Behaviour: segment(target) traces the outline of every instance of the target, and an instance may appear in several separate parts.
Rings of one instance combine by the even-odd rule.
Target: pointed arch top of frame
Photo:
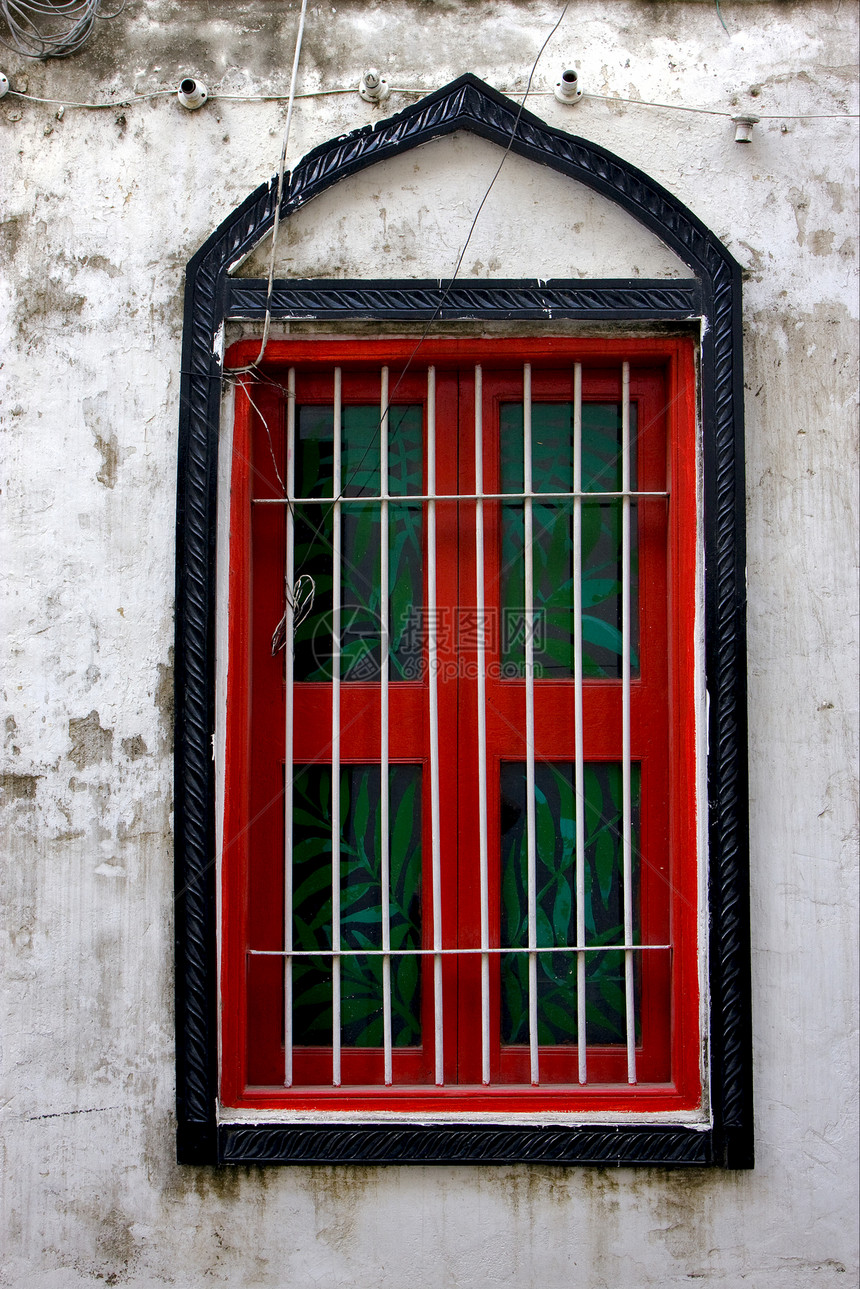
[[[678,199],[636,167],[594,143],[550,126],[470,73],[466,74],[388,119],[335,138],[310,151],[285,177],[281,207],[282,220],[341,180],[386,159],[459,130],[470,132],[567,176],[615,202],[667,244],[704,284],[737,269],[733,258],[715,235]],[[273,226],[277,186],[273,179],[259,187],[226,219],[201,248],[189,267],[205,264],[211,273],[226,273],[249,254]]]

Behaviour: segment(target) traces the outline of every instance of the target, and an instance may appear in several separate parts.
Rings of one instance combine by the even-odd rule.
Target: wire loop
[[[122,0],[118,9],[111,13],[99,13],[103,0],[0,0],[0,12],[8,27],[11,39],[7,41],[0,37],[0,44],[24,56],[37,59],[62,58],[77,52],[87,40],[97,19],[110,20],[122,13],[126,0]]]

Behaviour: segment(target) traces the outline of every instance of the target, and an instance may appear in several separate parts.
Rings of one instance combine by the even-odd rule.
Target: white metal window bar
[[[486,734],[486,642],[484,558],[483,465],[483,386],[481,365],[475,366],[475,477],[476,499],[476,610],[478,626],[477,665],[479,837],[480,923],[481,965],[481,1019],[482,1083],[490,1084],[490,986],[489,963],[489,897]]]
[[[294,621],[295,544],[294,509],[291,503],[286,508],[285,561],[285,696],[284,821],[284,985],[285,1087],[291,1087],[293,1080],[293,959],[291,955],[293,947],[293,784],[294,766],[293,743]],[[295,368],[288,371],[286,443],[286,493],[289,501],[295,492],[295,449],[296,425]]]
[[[526,730],[527,880],[528,972],[528,1022],[531,1082],[536,1086],[539,1082],[536,931],[537,927],[534,714],[533,507],[532,495],[531,364],[525,363],[523,373],[523,445],[524,511],[524,614]]]
[[[364,504],[381,503],[384,499],[390,504],[403,504],[410,505],[417,502],[441,502],[504,501],[521,502],[528,498],[542,503],[557,500],[569,501],[577,496],[588,500],[599,501],[623,500],[624,491],[550,492],[520,492],[515,493],[487,492],[478,493],[426,494],[383,495],[369,496],[362,492],[361,499]],[[331,506],[331,498],[306,497],[301,499],[302,506]],[[278,498],[254,498],[253,505],[288,505],[287,500]],[[636,498],[664,498],[668,495],[665,490],[643,491],[635,492]]]
[[[582,454],[582,379],[581,364],[574,365],[573,468],[573,499],[574,703],[575,778],[575,827],[576,845],[575,868],[576,961],[577,975],[577,1044],[578,1082],[584,1085],[587,1080],[586,1034],[586,957],[583,951],[585,943],[585,836],[583,722],[582,594],[582,500],[581,496]]]
[[[631,509],[630,482],[630,375],[629,362],[622,365],[622,670],[622,846],[623,902],[627,1063],[629,1084],[636,1084],[635,1011],[633,938],[632,835],[631,822],[631,741],[630,718],[631,685],[630,662],[631,624],[631,548],[630,531]]]
[[[392,956],[414,956],[435,957],[471,955],[490,955],[529,954],[534,951],[527,946],[489,946],[486,950],[481,947],[461,947],[399,948],[392,952]],[[361,956],[385,956],[385,949],[362,949],[342,948],[336,952],[315,948],[306,950],[292,949],[289,955],[293,958],[323,958]],[[609,951],[623,951],[624,945],[586,945],[582,949],[583,953],[605,954]],[[540,955],[556,953],[568,955],[573,951],[570,945],[549,945],[540,947],[537,951]],[[649,944],[634,945],[636,953],[659,950],[668,951],[673,947],[670,943],[658,944]],[[284,949],[264,950],[252,949],[247,952],[252,956],[285,957]]]
[[[332,558],[333,562],[332,597],[332,707],[332,770],[332,791],[331,802],[332,824],[331,886],[332,904],[332,1084],[339,1087],[341,1081],[341,972],[340,881],[340,837],[341,833],[340,802],[340,748],[341,730],[340,707],[341,596],[342,514],[340,498],[342,443],[341,420],[341,369],[337,366],[334,370],[333,410],[333,475],[332,480],[333,512]]]
[[[380,861],[382,914],[382,946],[384,954],[382,962],[384,1073],[385,1085],[393,1082],[392,1061],[392,1033],[390,929],[389,764],[389,661],[390,639],[389,610],[389,549],[388,496],[389,370],[386,365],[381,369],[380,392],[380,562]]]
[[[427,485],[429,498],[427,504],[427,567],[428,669],[430,756],[432,907],[433,921],[434,977],[435,1083],[440,1086],[444,1083],[442,971],[442,925],[439,772],[438,711],[438,639],[436,575],[436,504],[434,495],[436,483],[436,397],[435,368],[430,366],[427,373]]]

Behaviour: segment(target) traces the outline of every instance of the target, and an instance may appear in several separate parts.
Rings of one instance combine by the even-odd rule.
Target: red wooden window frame
[[[699,870],[696,790],[695,659],[697,533],[695,356],[692,340],[670,337],[617,340],[579,339],[425,340],[415,355],[415,340],[290,340],[269,343],[263,375],[237,387],[231,465],[228,653],[223,847],[221,853],[221,1102],[225,1107],[437,1112],[591,1111],[645,1113],[697,1109],[702,1103],[699,983]],[[498,491],[498,403],[522,400],[522,363],[533,364],[533,399],[571,399],[573,364],[583,366],[583,399],[620,401],[621,363],[630,363],[630,390],[639,415],[639,490],[667,490],[670,499],[639,502],[641,670],[631,683],[631,758],[642,765],[642,943],[671,944],[671,950],[642,954],[642,1046],[637,1049],[637,1084],[627,1084],[624,1049],[588,1048],[589,1082],[576,1083],[576,1050],[541,1048],[542,1084],[529,1086],[528,1048],[493,1048],[491,1086],[481,1085],[479,957],[445,956],[443,974],[445,1086],[433,1085],[432,959],[422,991],[424,1048],[394,1050],[394,1085],[383,1087],[380,1051],[344,1048],[342,1086],[325,1086],[327,1050],[297,1052],[293,1087],[284,1088],[281,1019],[282,957],[251,957],[249,948],[282,948],[284,671],[268,642],[283,605],[284,507],[252,505],[252,499],[283,496],[275,462],[284,461],[286,372],[297,369],[297,402],[331,402],[332,369],[342,367],[344,402],[378,403],[380,367],[388,364],[393,388],[408,363],[392,404],[425,402],[427,365],[436,367],[437,493],[474,492],[474,364],[484,368],[484,489]],[[474,682],[439,681],[442,916],[444,947],[478,947],[479,912],[477,871],[457,859],[477,850],[476,813],[466,800],[475,790],[477,691]],[[499,850],[499,762],[524,759],[524,682],[488,681],[488,811],[491,859]],[[437,550],[458,550],[457,559],[437,559],[437,602],[442,607],[475,602],[474,503],[437,505]],[[365,763],[379,757],[379,686],[343,683],[341,763]],[[583,687],[586,760],[620,760],[620,696],[620,680],[588,680]],[[427,762],[427,696],[425,682],[391,684],[391,761]],[[559,714],[571,708],[572,679],[535,683],[536,757],[574,760],[572,722]],[[295,764],[324,757],[332,720],[328,685],[295,686]],[[424,769],[424,943],[432,944],[429,874],[429,775]],[[498,544],[489,505],[486,550],[487,603],[498,566]],[[227,355],[232,367],[256,358],[255,342],[240,342]],[[498,943],[498,864],[490,897],[491,943]],[[446,657],[440,641],[442,675],[457,672],[457,656]],[[492,1015],[498,1016],[498,971],[493,974]]]

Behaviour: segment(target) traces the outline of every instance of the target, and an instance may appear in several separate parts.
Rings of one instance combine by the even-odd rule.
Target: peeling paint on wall
[[[79,770],[100,761],[110,760],[112,755],[113,739],[113,730],[101,728],[98,712],[93,710],[84,718],[69,720],[69,735],[71,743],[69,757]]]
[[[25,774],[3,773],[0,777],[0,804],[4,804],[8,801],[31,801],[35,799],[38,781],[40,776],[33,774]]]

